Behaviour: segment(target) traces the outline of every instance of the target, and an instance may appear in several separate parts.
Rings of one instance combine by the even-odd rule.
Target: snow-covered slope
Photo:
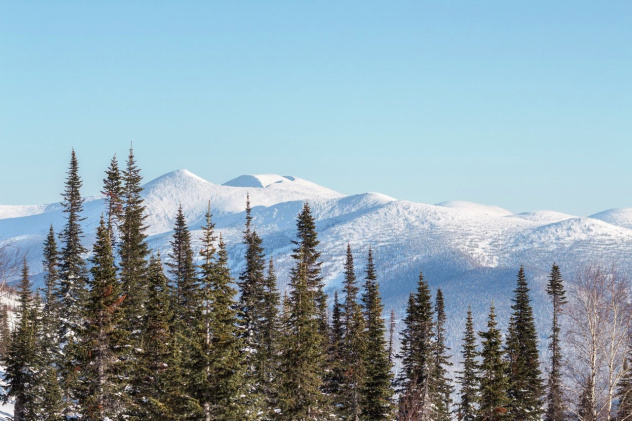
[[[567,279],[584,263],[616,263],[622,269],[632,270],[632,209],[609,210],[585,219],[548,210],[515,214],[498,207],[465,202],[447,202],[431,205],[402,201],[377,193],[368,193],[348,196],[299,178],[274,175],[244,175],[220,185],[209,182],[185,170],[178,170],[146,183],[144,193],[150,246],[166,257],[177,207],[182,206],[194,239],[199,238],[204,214],[210,200],[217,231],[221,232],[227,244],[234,275],[241,270],[244,247],[241,243],[246,195],[250,196],[255,228],[262,237],[266,253],[274,258],[281,289],[285,287],[291,262],[290,254],[296,229],[295,219],[305,200],[309,201],[316,220],[322,254],[324,275],[330,289],[340,288],[346,244],[350,243],[355,254],[358,274],[361,279],[368,246],[373,248],[386,309],[394,308],[402,315],[408,295],[415,287],[420,269],[433,288],[442,287],[446,300],[451,347],[458,348],[466,308],[469,303],[477,316],[477,329],[482,328],[490,302],[493,297],[501,322],[507,317],[518,268],[523,264],[531,282],[535,311],[544,341],[549,310],[545,290],[546,277],[553,262],[559,263]],[[37,206],[0,206],[0,240],[8,239],[28,252],[28,259],[37,284],[41,265],[41,245],[51,223],[59,232],[64,222],[60,204]],[[103,199],[91,198],[84,205],[86,244],[90,246],[99,217],[104,209]]]

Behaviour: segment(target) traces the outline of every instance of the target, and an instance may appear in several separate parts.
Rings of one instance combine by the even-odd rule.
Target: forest
[[[210,199],[198,248],[194,246],[181,206],[176,216],[169,255],[163,256],[148,247],[140,170],[131,148],[123,169],[113,157],[105,173],[102,192],[106,203],[91,251],[84,247],[82,182],[77,158],[73,150],[63,191],[64,227],[51,227],[43,247],[44,287],[34,291],[26,259],[21,266],[15,311],[0,307],[0,357],[5,368],[3,400],[14,402],[14,420],[278,420],[549,420],[632,420],[632,310],[630,280],[613,265],[589,265],[578,269],[575,279],[567,282],[554,262],[547,283],[551,320],[545,355],[541,353],[525,268],[517,268],[510,317],[502,333],[491,301],[486,326],[481,332],[474,329],[472,311],[464,308],[461,349],[450,349],[446,343],[444,294],[440,288],[434,292],[421,272],[415,290],[411,291],[399,332],[394,313],[385,316],[372,249],[359,258],[347,244],[343,288],[331,297],[326,293],[316,224],[307,201],[298,215],[288,290],[280,294],[273,258],[267,258],[252,218],[249,198],[245,204],[243,271],[233,280],[223,237],[215,229]],[[366,271],[358,275],[353,261],[364,258]]]

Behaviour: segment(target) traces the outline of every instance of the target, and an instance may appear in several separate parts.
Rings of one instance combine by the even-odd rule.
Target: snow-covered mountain
[[[221,185],[211,183],[183,169],[164,175],[146,184],[144,192],[150,246],[167,256],[177,207],[182,206],[194,239],[199,238],[204,214],[210,200],[217,231],[221,232],[227,244],[234,274],[241,270],[244,247],[241,243],[246,195],[250,196],[255,228],[262,238],[266,253],[275,259],[281,290],[285,288],[291,262],[290,255],[296,230],[295,219],[304,201],[308,199],[317,223],[325,278],[330,291],[340,287],[346,243],[350,243],[355,254],[356,266],[360,280],[369,245],[373,248],[386,310],[394,308],[401,317],[409,293],[414,290],[420,269],[433,288],[442,287],[445,296],[451,347],[458,349],[467,306],[471,305],[476,315],[477,329],[482,329],[492,298],[502,324],[509,312],[511,294],[519,267],[522,263],[531,282],[535,310],[543,340],[547,335],[548,304],[545,292],[546,278],[553,262],[558,263],[567,279],[571,279],[578,268],[589,263],[617,264],[620,269],[632,269],[632,218],[632,209],[609,210],[589,217],[578,217],[551,211],[539,211],[515,214],[498,207],[458,201],[430,205],[398,200],[379,193],[345,195],[299,178],[274,175],[243,175]],[[28,261],[37,284],[40,277],[42,243],[51,223],[58,232],[64,223],[61,205],[51,204],[38,206],[0,206],[0,240],[7,239],[28,252]],[[86,233],[86,245],[90,245],[104,205],[102,198],[92,197],[86,200],[84,229]]]

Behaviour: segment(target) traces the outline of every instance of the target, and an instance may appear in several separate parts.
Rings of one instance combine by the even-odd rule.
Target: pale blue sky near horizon
[[[347,194],[376,191],[401,199],[427,203],[462,200],[500,206],[515,212],[546,209],[586,216],[609,208],[632,207],[632,1],[377,1],[213,1],[3,2],[0,17],[0,204],[35,204],[59,201],[72,147],[77,151],[86,196],[99,193],[104,170],[115,152],[122,163],[132,141],[145,181],[184,167],[211,182],[222,183],[242,174],[273,173],[300,177]]]

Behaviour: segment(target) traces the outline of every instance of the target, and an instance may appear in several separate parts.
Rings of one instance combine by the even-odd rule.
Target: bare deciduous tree
[[[0,241],[0,296],[4,296],[7,290],[6,287],[7,281],[18,275],[24,255],[17,246],[7,240]]]
[[[591,265],[578,272],[575,282],[570,285],[570,298],[566,313],[568,325],[566,338],[568,348],[565,369],[569,382],[569,411],[575,413],[579,420],[614,420],[614,408],[616,387],[624,373],[623,366],[626,355],[632,319],[632,305],[630,301],[630,281],[613,266],[609,267]]]

